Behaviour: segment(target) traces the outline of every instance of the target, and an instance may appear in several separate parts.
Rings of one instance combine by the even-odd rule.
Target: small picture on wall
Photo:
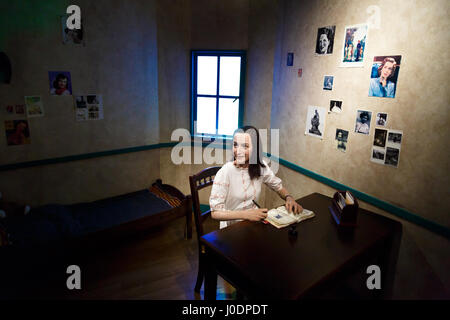
[[[374,140],[373,145],[375,146],[382,147],[384,148],[386,144],[387,132],[387,130],[377,128],[376,130],[375,128]]]
[[[62,71],[49,71],[50,93],[52,95],[72,95],[72,90],[70,72]]]
[[[386,113],[377,113],[376,121],[376,125],[379,126],[383,126],[385,127],[387,123],[387,118],[388,114]]]
[[[75,96],[75,113],[77,121],[94,120],[98,120],[103,119],[103,106],[102,95],[94,94],[89,94],[91,95]]]
[[[335,137],[337,149],[343,152],[346,152],[347,146],[348,136],[349,132],[345,130],[341,129],[336,129],[336,135]]]
[[[400,149],[402,140],[402,135],[403,135],[402,131],[394,130],[389,130],[388,137],[388,144],[386,144],[390,147]]]
[[[342,111],[342,101],[331,100],[330,102],[330,106],[329,113],[341,113]]]
[[[295,53],[288,53],[287,56],[287,66],[293,66],[294,54]]]
[[[81,27],[80,29],[76,29],[70,30],[67,26],[67,19],[70,15],[62,15],[61,18],[62,35],[63,43],[66,44],[80,45],[83,44],[83,21],[81,21]]]
[[[30,135],[29,128],[27,120],[12,120],[10,121],[5,121],[5,128],[7,143],[8,146],[30,144]]]
[[[323,138],[325,127],[325,123],[326,109],[322,107],[309,106],[306,121],[306,125],[305,134],[319,138]]]
[[[6,109],[7,114],[13,114],[14,112],[14,107],[12,105],[8,105],[7,104]]]
[[[324,81],[323,90],[332,90],[334,78],[334,76],[324,76]]]
[[[328,27],[323,27],[318,29],[318,31],[316,43],[316,53],[317,55],[321,55],[332,54],[333,52],[333,48],[335,32],[335,26],[326,26]]]
[[[356,123],[355,127],[355,131],[356,133],[369,134],[370,129],[370,125],[372,112],[368,111],[364,111],[358,110],[357,113]]]
[[[15,105],[15,110],[16,114],[25,114],[25,105],[21,104],[17,105]]]
[[[385,148],[375,147],[372,148],[371,161],[380,164],[384,164],[385,158]]]
[[[27,116],[30,117],[39,117],[44,116],[44,110],[41,97],[39,96],[25,96],[25,102],[27,110]]]
[[[371,72],[371,76],[369,88],[369,96],[374,97],[378,97],[395,98],[397,83],[398,76],[400,68],[401,56],[399,55],[395,55],[393,56],[378,56],[374,57],[374,61],[372,65]]]
[[[396,167],[398,167],[400,150],[395,148],[387,147],[386,149],[386,153],[385,160],[384,164]]]
[[[367,43],[368,25],[366,24],[358,24],[360,25],[348,26],[345,28],[345,32],[343,49],[341,61],[341,67],[363,67],[363,64],[365,56],[365,51]]]

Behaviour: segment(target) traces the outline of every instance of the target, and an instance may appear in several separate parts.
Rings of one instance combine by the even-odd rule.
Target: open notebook
[[[277,208],[269,210],[267,215],[266,221],[278,228],[282,228],[294,223],[297,223],[315,216],[314,212],[306,209],[303,209],[302,213],[296,215],[293,213],[289,213],[284,205]]]

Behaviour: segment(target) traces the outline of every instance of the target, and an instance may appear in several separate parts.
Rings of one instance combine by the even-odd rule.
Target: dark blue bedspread
[[[147,190],[143,190],[137,192],[93,202],[70,205],[50,204],[35,208],[26,216],[12,217],[0,220],[0,223],[9,235],[9,239],[14,247],[29,247],[38,246],[57,241],[63,241],[72,238],[111,228],[127,222],[133,221],[171,209],[170,205]]]

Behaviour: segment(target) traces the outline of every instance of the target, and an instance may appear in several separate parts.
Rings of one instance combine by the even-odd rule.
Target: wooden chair
[[[204,263],[204,248],[200,244],[200,237],[204,235],[203,223],[211,214],[211,210],[208,210],[202,213],[200,209],[199,195],[198,191],[213,184],[214,178],[216,174],[221,167],[217,166],[215,167],[210,167],[203,170],[196,174],[189,176],[190,186],[192,199],[193,203],[194,213],[194,218],[197,232],[197,236],[199,253],[199,267],[197,279],[195,287],[195,291],[199,293],[204,279],[205,274]]]

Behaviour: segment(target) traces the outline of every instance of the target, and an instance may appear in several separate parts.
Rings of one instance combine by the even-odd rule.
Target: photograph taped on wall
[[[389,147],[400,149],[401,147],[403,132],[399,130],[389,130],[388,134],[387,145]]]
[[[397,83],[400,67],[401,59],[401,55],[394,55],[390,56],[375,56],[374,59],[371,70],[371,77],[369,87],[369,97],[378,97],[395,98]]]
[[[30,134],[28,122],[27,120],[10,120],[5,122],[5,130],[7,142],[7,146],[30,144]]]
[[[39,117],[44,116],[44,110],[41,97],[39,96],[25,96],[25,103],[27,111],[27,116],[30,117]]]
[[[384,164],[385,158],[385,148],[375,147],[373,147],[371,153],[371,161],[380,164]]]
[[[328,27],[323,27],[318,29],[317,37],[316,42],[316,49],[315,51],[317,56],[331,54],[333,53],[334,38],[335,36],[335,30],[336,26],[326,26]]]
[[[338,114],[342,112],[342,101],[332,100],[330,100],[330,106],[329,113],[338,113]]]
[[[335,138],[336,142],[336,148],[341,151],[344,152],[346,152],[347,148],[347,146],[349,131],[341,129],[336,129],[336,134]]]
[[[384,148],[386,146],[387,130],[375,128],[374,138],[373,145],[376,146]]]
[[[355,130],[356,133],[369,134],[370,129],[370,125],[372,113],[371,111],[366,111],[358,110],[356,119]]]
[[[91,94],[87,95],[83,95],[75,96],[74,100],[76,121],[99,120],[103,119],[103,106],[102,95],[96,94]]]
[[[49,74],[50,94],[53,95],[72,95],[72,91],[71,80],[70,72],[64,71],[49,71],[48,74]]]
[[[376,125],[385,127],[387,125],[387,121],[388,115],[387,113],[377,113],[376,121]]]
[[[386,153],[385,160],[384,164],[391,166],[398,167],[399,159],[400,149],[388,147],[386,149]]]
[[[293,66],[294,54],[295,53],[288,53],[287,56],[287,66]]]
[[[324,129],[325,131],[325,125],[326,109],[322,107],[310,106],[309,105],[306,120],[306,125],[305,134],[323,139]]]
[[[368,28],[368,24],[357,24],[359,25],[347,26],[345,29],[343,49],[340,67],[363,67],[363,64],[365,56],[365,51],[367,43]]]
[[[70,30],[67,26],[67,20],[69,16],[70,15],[61,15],[60,18],[62,30],[62,36],[63,44],[84,45],[84,35],[83,22],[81,19],[81,28],[79,29]]]
[[[333,76],[328,75],[324,76],[323,90],[332,90],[334,81],[334,76]]]

